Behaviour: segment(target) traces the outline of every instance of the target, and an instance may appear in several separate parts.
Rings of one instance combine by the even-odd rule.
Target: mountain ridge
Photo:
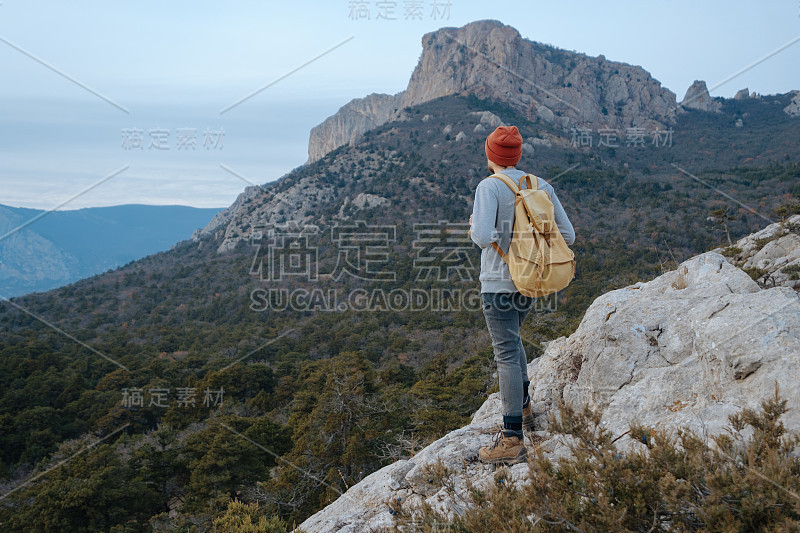
[[[678,109],[675,94],[665,88],[641,67],[575,52],[571,52],[523,38],[517,30],[496,20],[484,20],[470,23],[460,28],[446,27],[422,36],[422,54],[405,90],[394,95],[376,94],[350,101],[336,113],[310,131],[308,162],[314,162],[333,149],[346,143],[354,143],[365,131],[402,116],[402,109],[454,94],[472,94],[482,98],[503,98],[529,118],[538,117],[557,124],[564,129],[576,125],[599,127],[663,127],[673,121]]]
[[[578,162],[582,168],[593,168],[605,171],[623,164],[622,172],[638,174],[652,180],[659,175],[681,175],[670,163],[680,159],[685,167],[709,164],[709,157],[720,159],[716,166],[740,153],[735,159],[741,164],[747,161],[760,165],[791,161],[789,138],[800,126],[800,122],[781,110],[789,101],[791,95],[725,101],[719,114],[690,108],[679,113],[672,128],[675,132],[673,146],[659,149],[647,138],[648,149],[639,150],[626,147],[624,137],[618,139],[620,146],[613,148],[575,146],[575,138],[556,125],[526,118],[504,102],[457,96],[447,96],[403,110],[403,116],[366,132],[354,146],[344,145],[325,155],[323,159],[303,166],[277,180],[260,187],[248,187],[233,204],[192,237],[198,242],[212,236],[223,238],[217,252],[226,253],[251,235],[254,227],[287,222],[302,224],[341,220],[340,209],[362,192],[388,198],[387,192],[420,184],[434,193],[442,192],[442,183],[431,182],[449,178],[445,175],[434,178],[434,174],[455,172],[475,186],[485,164],[482,145],[488,131],[503,123],[518,125],[525,140],[522,167],[547,179],[547,167],[571,168]],[[376,184],[372,177],[389,168],[394,169],[396,179]],[[468,206],[471,201],[471,190],[462,190],[457,200]],[[745,140],[750,134],[764,138],[758,146]],[[320,211],[318,207],[330,203],[336,206],[335,212]],[[407,156],[423,153],[425,158],[412,160]]]
[[[119,206],[97,207],[48,212],[44,210],[0,205],[0,234],[9,234],[0,243],[0,293],[4,296],[16,296],[30,292],[46,291],[119,266],[147,255],[168,249],[179,241],[190,238],[192,231],[200,225],[208,224],[208,218],[222,210],[217,208],[196,208],[178,205],[170,206],[138,204],[124,204]]]

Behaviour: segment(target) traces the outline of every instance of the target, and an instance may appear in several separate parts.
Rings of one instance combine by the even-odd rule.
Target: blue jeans
[[[527,359],[520,335],[520,327],[531,309],[534,298],[515,293],[481,293],[482,308],[492,341],[494,356],[497,366],[504,424],[508,427],[507,422],[522,424],[523,392],[524,383],[529,381],[527,373]]]

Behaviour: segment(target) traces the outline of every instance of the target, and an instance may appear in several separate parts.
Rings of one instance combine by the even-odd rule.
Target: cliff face
[[[531,118],[550,115],[543,107],[552,112],[557,123],[565,127],[579,124],[615,127],[641,126],[651,121],[663,124],[673,121],[676,108],[675,94],[664,88],[643,69],[639,67],[558,49],[524,39],[515,29],[495,21],[479,21],[457,29],[447,28],[425,35],[422,40],[423,53],[405,92],[403,103],[408,106],[451,94],[473,94],[482,98],[494,98],[508,102]]]
[[[541,451],[553,461],[570,454],[565,435],[548,432],[547,415],[556,411],[561,402],[579,406],[588,404],[602,413],[602,425],[615,436],[622,436],[633,421],[668,432],[686,428],[702,436],[724,433],[730,415],[745,407],[758,408],[760,401],[774,393],[775,383],[790,409],[781,419],[789,431],[800,431],[800,385],[794,376],[800,360],[800,299],[795,291],[785,286],[763,289],[745,273],[713,251],[691,259],[650,282],[640,283],[607,293],[594,301],[574,334],[551,341],[542,356],[529,363],[530,391],[538,431],[534,433]],[[300,529],[312,533],[340,531],[357,532],[391,528],[396,507],[413,512],[425,503],[445,513],[459,513],[470,504],[469,482],[478,488],[489,486],[494,480],[494,469],[477,461],[477,450],[490,443],[502,418],[499,397],[493,393],[476,413],[469,425],[449,433],[414,455],[377,471],[349,489],[342,497],[304,522]],[[442,465],[454,473],[446,488],[435,484],[431,472]],[[518,482],[527,482],[528,464],[519,464],[509,468],[508,477]],[[793,248],[785,247],[786,261],[770,255],[776,264],[796,260]],[[617,445],[628,449],[643,446],[638,440],[620,439]]]
[[[402,92],[397,95],[371,94],[364,98],[355,99],[344,106],[336,113],[311,130],[309,144],[309,162],[319,160],[326,154],[338,147],[347,144],[354,144],[362,134],[397,117],[399,109],[402,104]]]
[[[422,40],[423,52],[406,90],[396,95],[373,95],[352,101],[312,131],[309,144],[309,162],[315,161],[337,147],[355,140],[366,131],[398,117],[402,109],[448,95],[472,95],[505,101],[532,120],[537,119],[565,128],[576,126],[623,128],[631,127],[662,128],[674,120],[677,108],[675,94],[664,87],[641,67],[606,60],[603,56],[595,58],[523,39],[517,30],[496,21],[479,21],[460,28],[445,28],[425,35]]]

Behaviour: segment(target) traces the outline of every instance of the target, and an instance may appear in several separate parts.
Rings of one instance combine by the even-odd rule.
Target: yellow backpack
[[[515,193],[515,219],[509,250],[506,255],[495,241],[492,245],[509,267],[512,280],[521,294],[531,297],[541,297],[558,291],[568,286],[574,276],[576,263],[574,253],[569,249],[554,220],[554,207],[548,193],[538,188],[538,178],[530,174],[521,177],[518,185],[506,175],[496,174],[489,177],[500,179]],[[527,189],[521,189],[523,180],[527,180]],[[531,175],[536,186],[532,186]]]

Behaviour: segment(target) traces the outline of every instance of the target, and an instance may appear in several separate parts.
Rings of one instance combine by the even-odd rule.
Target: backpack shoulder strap
[[[486,178],[495,178],[500,180],[504,182],[512,191],[516,195],[520,189],[515,182],[508,177],[502,174],[494,174]]]
[[[532,174],[526,174],[520,178],[519,183],[519,187],[521,190],[523,181],[527,182],[527,188],[535,190],[539,188],[538,179],[539,178]],[[535,180],[535,186],[532,185],[532,176]]]
[[[500,174],[493,174],[486,179],[495,178],[500,180],[504,182],[512,191],[516,196],[520,189],[514,181],[507,176]],[[496,241],[491,244],[493,247],[504,261],[506,260],[505,254]]]
[[[504,261],[505,261],[505,254],[497,243],[498,242],[492,242],[492,245],[493,247]]]

